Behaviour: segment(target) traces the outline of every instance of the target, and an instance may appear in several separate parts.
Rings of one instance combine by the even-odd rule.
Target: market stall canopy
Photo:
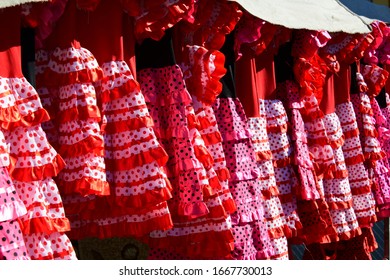
[[[48,2],[51,0],[0,0],[0,8],[4,8],[18,5],[23,4],[35,2]]]
[[[383,5],[372,3],[367,0],[340,0],[340,2],[346,6],[349,9],[355,13],[361,16],[365,19],[365,21],[369,23],[373,21],[374,20],[379,20],[388,23],[390,23],[390,8]]]
[[[331,32],[362,33],[366,33],[370,32],[370,27],[364,19],[347,8],[337,0],[228,0],[239,3],[243,8],[253,15],[271,23],[284,26],[293,29],[325,30]]]

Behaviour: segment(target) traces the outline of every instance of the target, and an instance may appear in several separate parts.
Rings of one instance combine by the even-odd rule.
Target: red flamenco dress
[[[222,143],[222,138],[212,106],[215,100],[222,90],[222,84],[220,80],[226,73],[226,69],[224,68],[225,58],[224,54],[220,51],[225,41],[225,36],[233,30],[242,13],[237,3],[230,3],[224,0],[214,0],[212,1],[197,1],[194,7],[193,18],[184,20],[175,25],[173,29],[173,39],[176,59],[179,66],[181,67],[186,86],[193,100],[194,111],[199,121],[198,129],[207,148],[213,158],[213,167],[207,171],[212,185],[216,186],[218,194],[223,204],[225,211],[230,214],[236,211],[236,206],[229,189],[229,182],[230,175],[226,165],[226,160]],[[210,173],[215,171],[217,176]]]
[[[352,239],[341,243],[338,249],[338,259],[371,259],[371,252],[377,248],[377,245],[372,231],[372,227],[377,220],[376,211],[376,203],[371,188],[371,182],[369,178],[368,171],[364,164],[364,156],[360,139],[358,125],[350,95],[351,87],[351,68],[347,65],[341,64],[341,69],[335,79],[336,113],[339,118],[345,139],[344,145],[342,147],[348,171],[348,175],[353,201],[353,206],[358,222],[363,234]]]
[[[295,58],[294,69],[295,76],[300,86],[300,94],[303,98],[304,106],[302,114],[307,134],[309,150],[313,157],[314,165],[320,188],[320,193],[324,198],[329,208],[331,220],[331,226],[336,230],[336,234],[329,234],[329,239],[320,241],[317,245],[313,244],[311,248],[313,258],[333,258],[324,253],[330,247],[321,244],[343,240],[347,240],[361,233],[352,204],[352,196],[348,178],[348,172],[345,163],[344,155],[341,147],[344,141],[339,119],[335,113],[334,92],[326,92],[326,83],[332,82],[332,79],[327,79],[327,75],[333,70],[337,70],[337,64],[331,63],[331,59],[327,61],[318,55],[318,50],[330,40],[330,36],[325,32],[296,31],[292,54]]]
[[[131,69],[135,69],[125,61],[125,57],[134,57],[134,38],[133,47],[124,52],[124,38],[131,39],[127,34],[132,34],[132,25],[125,25],[127,16],[125,12],[126,7],[118,1],[95,1],[89,4],[82,0],[75,4],[72,0],[68,2],[71,7],[74,18],[69,20],[77,23],[77,37],[81,45],[85,46],[91,56],[85,63],[88,75],[96,93],[96,102],[99,107],[101,114],[100,128],[102,133],[105,169],[106,178],[109,185],[109,195],[101,195],[90,198],[80,196],[71,202],[73,211],[70,217],[72,224],[72,236],[76,239],[81,239],[87,237],[108,238],[119,237],[133,237],[140,238],[148,235],[152,230],[166,230],[172,227],[171,217],[166,201],[171,198],[170,185],[163,167],[168,159],[166,152],[158,142],[153,129],[153,121],[146,106],[144,97]]]
[[[2,151],[2,163],[9,171],[12,182],[15,187],[17,194],[27,210],[25,216],[20,212],[14,212],[14,217],[18,216],[22,233],[27,251],[27,256],[31,259],[41,260],[54,259],[77,259],[73,247],[65,232],[70,231],[70,224],[65,214],[60,194],[53,179],[64,167],[64,161],[49,143],[40,124],[49,120],[49,116],[42,106],[38,94],[29,82],[23,76],[21,68],[20,32],[21,26],[21,6],[2,10],[2,15],[1,19],[3,28],[2,50],[0,54],[2,65],[0,69],[1,83],[1,130],[4,136],[7,149]],[[14,250],[20,244],[21,240],[13,244],[14,240],[8,240]],[[16,230],[16,234],[20,236],[20,231]],[[8,153],[10,160],[6,159]],[[15,221],[13,227],[16,227]]]
[[[154,121],[154,130],[160,142],[169,155],[169,159],[165,167],[170,182],[172,186],[172,199],[168,202],[173,222],[173,228],[166,231],[155,231],[150,234],[149,242],[151,249],[149,259],[228,259],[232,250],[233,238],[228,217],[218,192],[221,187],[214,166],[213,157],[207,149],[204,141],[199,131],[199,120],[194,110],[194,103],[186,87],[181,69],[177,64],[174,56],[171,30],[167,30],[165,35],[157,41],[150,39],[144,39],[137,47],[137,75],[141,88]]]
[[[102,71],[91,53],[86,49],[81,47],[76,37],[76,1],[60,1],[49,2],[39,10],[38,16],[47,20],[38,26],[36,34],[37,50],[36,49],[37,71],[36,77],[37,87],[45,107],[51,116],[51,120],[45,126],[47,134],[60,155],[64,158],[66,165],[56,178],[67,215],[71,222],[72,231],[68,235],[73,239],[77,239],[74,229],[74,217],[92,212],[92,207],[86,204],[94,200],[95,196],[106,196],[110,192],[106,178],[106,171],[104,157],[104,141],[100,126],[101,114],[96,101],[96,93],[93,83],[102,77]],[[45,30],[49,33],[44,37]]]

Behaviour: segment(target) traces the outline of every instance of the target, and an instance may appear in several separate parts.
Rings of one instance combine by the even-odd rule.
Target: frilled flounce
[[[12,130],[20,126],[27,127],[39,124],[49,120],[49,113],[43,108],[37,92],[25,78],[4,78],[0,77],[0,126],[6,130]]]
[[[118,188],[118,195],[113,194],[109,196],[98,197],[94,196],[83,197],[72,195],[64,195],[63,197],[65,210],[68,215],[76,215],[82,219],[90,220],[95,219],[101,219],[119,216],[121,216],[138,211],[143,208],[153,207],[162,201],[166,201],[172,198],[170,182],[166,178],[162,178],[163,183],[157,187],[149,189],[141,186],[142,190],[138,191],[133,189],[133,193],[127,192],[123,195],[120,188],[129,188],[129,183],[113,185]],[[133,186],[137,189],[140,185]],[[146,183],[150,183],[152,181],[146,181]],[[110,212],[106,210],[110,208]]]
[[[225,57],[221,52],[214,50],[208,50],[201,46],[192,45],[194,46],[187,46],[183,54],[186,59],[182,65],[183,73],[187,88],[191,95],[196,96],[198,100],[207,104],[212,104],[215,100],[222,90],[222,84],[219,80],[225,75],[226,71],[224,67]]]
[[[269,236],[267,231],[262,222],[254,222],[241,225],[237,225],[232,228],[233,235],[235,240],[234,247],[232,254],[233,259],[238,260],[259,260],[270,259],[275,253]],[[247,236],[253,236],[253,238],[247,238]]]
[[[26,251],[26,248],[21,230],[20,231],[20,226],[17,220],[10,220],[6,221],[2,220],[0,223],[1,232],[0,230],[0,255],[3,260],[31,260]]]
[[[61,232],[70,231],[69,222],[65,216],[62,201],[55,182],[50,178],[41,181],[25,182],[14,181],[16,190],[20,198],[24,204],[27,210],[27,214],[21,217],[22,231],[27,234],[43,232],[44,233]]]
[[[280,45],[288,41],[291,35],[291,31],[282,26],[275,25],[255,17],[249,13],[245,12],[236,26],[235,41],[235,45],[234,47],[237,59],[248,52],[253,55],[260,55],[263,51],[272,49],[272,51],[276,52]]]
[[[158,230],[165,231],[171,229],[173,225],[172,220],[165,202],[144,209],[136,211],[129,211],[125,214],[119,215],[110,215],[110,217],[90,219],[84,219],[76,215],[69,215],[72,230],[67,235],[72,239],[79,240],[85,238],[95,237],[100,238],[129,237],[134,237],[138,238],[143,237],[153,231]]]
[[[388,71],[378,66],[378,65],[371,64],[369,65],[362,65],[361,68],[361,72],[366,83],[368,87],[368,89],[367,94],[372,97],[376,97],[380,92],[385,85],[389,75]]]
[[[179,24],[179,29],[180,34],[186,34],[186,35],[182,43],[184,45],[199,45],[204,47],[209,50],[220,50],[224,44],[226,35],[232,32],[239,21],[243,13],[240,6],[236,3],[233,3],[216,0],[212,0],[208,1],[195,1],[195,7],[194,20],[185,22],[183,24]]]
[[[375,38],[370,34],[346,34],[341,32],[339,33],[333,34],[331,39],[327,43],[320,51],[321,55],[336,55],[337,59],[340,63],[350,64],[363,58],[366,51],[370,46]]]
[[[54,233],[50,234],[38,233],[25,236],[24,237],[28,254],[32,260],[78,260],[72,244],[67,235],[63,233]]]
[[[92,195],[90,194],[99,195],[103,195],[101,196],[109,195],[110,192],[108,182],[104,181],[100,179],[89,177],[85,177],[68,182],[67,181],[57,180],[59,189],[63,195],[75,193],[79,193],[81,195]]]
[[[63,144],[59,146],[58,152],[61,156],[65,158],[82,156],[88,153],[92,153],[96,156],[103,156],[104,154],[104,142],[103,138],[99,135],[90,135],[76,143],[65,145],[67,144]],[[79,138],[74,139],[78,140]]]
[[[142,42],[145,38],[150,38],[157,41],[161,39],[165,33],[165,31],[180,21],[185,18],[190,18],[194,10],[194,0],[177,0],[168,2],[164,1],[160,1],[156,2],[152,0],[152,1],[139,2],[140,7],[138,8],[139,14],[135,16],[135,36],[138,42]],[[135,7],[129,7],[133,9]]]
[[[40,85],[44,85],[47,87],[51,87],[58,88],[58,87],[76,84],[89,84],[101,80],[103,77],[103,72],[98,63],[90,51],[86,49],[70,47],[65,49],[57,48],[50,53],[47,65],[42,74],[38,76],[40,80],[38,81]]]
[[[234,238],[230,229],[219,226],[220,221],[217,221],[211,222],[199,222],[198,227],[201,230],[195,230],[191,232],[191,226],[187,227],[184,225],[181,227],[177,227],[172,230],[165,233],[160,232],[152,234],[147,243],[152,248],[169,249],[180,253],[191,259],[224,259],[231,254],[234,247]]]
[[[338,239],[336,229],[333,225],[330,214],[328,206],[324,199],[315,200],[307,201],[299,200],[297,203],[298,209],[298,213],[303,227],[302,232],[302,236],[299,237],[307,244],[318,243],[329,243],[330,241],[334,241]]]
[[[46,217],[37,217],[27,220],[23,220],[22,223],[21,222],[23,234],[28,235],[34,233],[39,233],[50,234],[56,232],[66,232],[70,231],[70,224],[68,219],[67,218],[63,218],[53,219]]]
[[[246,139],[250,139],[251,135],[246,125],[247,121],[244,110],[241,103],[238,98],[218,98],[214,104],[213,103],[213,108],[216,113],[216,117],[218,125],[222,135],[223,141],[234,141]]]
[[[22,201],[17,193],[6,168],[1,168],[1,174],[0,181],[2,185],[0,188],[0,199],[2,203],[0,205],[0,222],[9,221],[15,220],[21,217],[27,213],[26,207]]]
[[[125,97],[134,92],[140,92],[140,86],[134,78],[128,65],[125,61],[112,61],[110,62],[104,63],[100,66],[104,73],[104,77],[99,85],[100,97],[102,104],[118,99]]]
[[[17,166],[20,155],[15,155],[15,159],[16,164],[10,166],[10,173],[13,179],[24,182],[37,181],[47,178],[57,176],[59,173],[66,165],[64,161],[60,155],[56,154],[50,161],[49,163],[42,165],[38,165],[29,167],[25,167]]]

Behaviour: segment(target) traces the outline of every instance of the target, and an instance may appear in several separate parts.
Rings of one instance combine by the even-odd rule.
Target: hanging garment
[[[87,106],[88,112],[94,114],[93,123],[95,129],[91,131],[100,141],[94,141],[99,147],[88,146],[95,157],[95,161],[75,161],[74,168],[77,163],[87,163],[91,168],[96,167],[99,174],[103,173],[102,181],[104,188],[91,189],[86,193],[75,192],[71,193],[63,193],[65,204],[72,228],[70,235],[73,239],[92,237],[106,238],[115,237],[141,237],[156,229],[166,230],[172,226],[171,218],[166,202],[170,197],[170,186],[162,167],[167,159],[166,153],[158,143],[152,128],[153,122],[146,107],[144,98],[125,58],[122,36],[126,36],[127,44],[131,44],[128,30],[131,26],[124,30],[125,7],[118,2],[100,1],[98,5],[81,5],[77,1],[69,0],[66,9],[50,36],[44,42],[47,49],[56,49],[51,55],[52,61],[64,61],[70,64],[71,68],[62,74],[64,80],[70,80],[76,76],[75,85],[79,82],[85,83],[79,86],[86,89],[76,100]],[[66,57],[68,53],[78,59],[76,64],[72,64],[72,57]],[[89,114],[79,114],[79,120],[83,118]],[[71,170],[69,176],[73,176],[76,170]],[[97,172],[86,172],[86,175],[93,175]],[[60,36],[64,31],[68,36]],[[125,54],[129,58],[135,55]],[[55,75],[55,70],[49,73]],[[104,184],[105,179],[109,185]]]
[[[2,64],[0,68],[2,105],[2,111],[1,130],[4,135],[5,143],[9,148],[2,151],[3,155],[9,154],[9,159],[2,157],[3,166],[9,170],[10,177],[18,195],[27,210],[26,214],[18,217],[20,222],[27,255],[31,259],[77,259],[72,245],[66,234],[70,229],[69,222],[65,214],[61,199],[56,184],[53,179],[64,167],[64,161],[49,143],[43,130],[41,124],[49,119],[49,115],[42,107],[38,94],[29,82],[23,76],[21,67],[20,31],[22,18],[21,6],[2,10],[2,22],[4,38],[1,42],[3,50],[0,54]],[[15,221],[11,226],[17,236],[21,237]],[[12,249],[17,249],[18,244],[22,247],[20,239],[15,245],[11,245]],[[8,240],[11,244],[16,240]]]

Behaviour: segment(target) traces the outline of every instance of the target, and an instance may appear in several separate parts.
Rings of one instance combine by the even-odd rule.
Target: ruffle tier
[[[27,253],[26,247],[21,230],[20,226],[17,220],[2,220],[0,223],[0,260],[30,260],[30,256]]]
[[[181,66],[188,91],[200,101],[206,104],[211,105],[222,91],[222,84],[219,80],[225,75],[226,71],[224,67],[225,57],[221,52],[214,50],[208,50],[201,46],[192,45],[194,46],[187,46],[182,54],[185,59],[181,64]]]
[[[166,201],[143,209],[130,208],[126,209],[115,206],[113,206],[120,209],[115,209],[110,210],[110,205],[103,205],[107,202],[107,197],[99,197],[94,200],[97,206],[104,207],[105,213],[97,207],[96,211],[101,213],[90,218],[79,215],[77,213],[68,215],[71,225],[72,230],[67,234],[71,238],[77,240],[94,237],[95,238],[102,238],[127,237],[131,236],[139,239],[146,236],[150,233],[157,230],[165,231],[172,228],[172,220]]]
[[[36,125],[49,120],[49,115],[47,111],[43,109],[39,96],[35,89],[32,86],[24,77],[20,78],[6,78],[0,77],[0,127],[5,130],[12,130],[20,126],[26,127]]]
[[[195,10],[193,16],[195,20],[181,22],[178,26],[178,32],[181,34],[187,34],[183,40],[182,45],[185,46],[189,45],[192,46],[201,46],[209,50],[220,50],[224,44],[226,35],[232,32],[239,21],[243,13],[241,7],[236,3],[229,2],[218,0],[211,0],[207,1],[195,1]]]
[[[28,254],[32,260],[78,260],[76,255],[72,244],[70,240],[66,235],[62,233],[55,232],[49,235],[44,233],[34,233],[25,237],[25,241]]]
[[[138,42],[142,42],[145,38],[150,38],[157,41],[161,39],[165,33],[166,30],[170,28],[183,19],[188,20],[192,20],[192,14],[194,11],[194,0],[175,0],[173,1],[151,0],[145,1],[138,1],[138,3],[130,1],[122,1],[126,10],[135,16],[135,22],[134,31],[135,37]]]
[[[0,222],[10,221],[15,220],[24,216],[27,212],[26,207],[23,202],[20,198],[16,191],[15,187],[12,181],[6,168],[2,167],[0,176],[0,201],[2,202],[0,206]]]

